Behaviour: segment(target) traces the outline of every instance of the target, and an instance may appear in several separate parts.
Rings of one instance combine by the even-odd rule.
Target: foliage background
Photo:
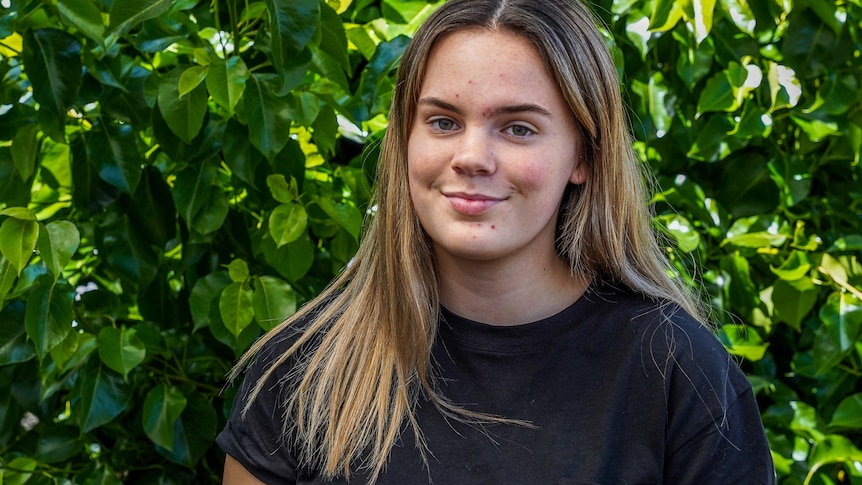
[[[217,483],[223,457],[212,441],[229,411],[233,391],[220,392],[228,368],[253,340],[319,291],[355,252],[374,170],[376,143],[385,127],[393,70],[412,30],[435,6],[422,0],[212,0],[2,0],[0,18],[0,465],[0,483]],[[636,150],[657,175],[656,222],[677,245],[672,257],[714,304],[717,333],[749,373],[760,402],[781,483],[862,483],[862,292],[862,190],[860,162],[862,115],[859,0],[598,0],[595,4],[616,59],[637,137]]]

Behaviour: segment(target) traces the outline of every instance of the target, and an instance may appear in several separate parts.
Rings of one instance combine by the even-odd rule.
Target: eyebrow
[[[535,113],[546,117],[553,118],[552,113],[543,107],[532,103],[521,103],[523,104],[508,105],[497,107],[492,112],[493,116],[508,114],[515,114],[527,112],[531,113]],[[426,97],[419,100],[418,104],[437,107],[458,114],[462,114],[461,110],[452,104],[435,97]]]

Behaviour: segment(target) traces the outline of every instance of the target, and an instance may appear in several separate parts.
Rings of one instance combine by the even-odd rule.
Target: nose
[[[496,158],[491,137],[483,127],[474,127],[466,129],[462,134],[451,162],[451,168],[457,172],[467,175],[492,175],[496,169]]]

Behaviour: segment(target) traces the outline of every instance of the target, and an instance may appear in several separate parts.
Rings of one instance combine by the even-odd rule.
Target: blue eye
[[[449,131],[454,130],[457,126],[453,120],[445,118],[440,119],[432,120],[431,124],[433,127],[441,131]]]

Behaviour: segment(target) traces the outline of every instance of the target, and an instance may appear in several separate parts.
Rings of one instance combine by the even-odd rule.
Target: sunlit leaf
[[[227,111],[228,115],[232,115],[234,109],[242,96],[249,73],[247,68],[241,57],[233,56],[225,60],[219,59],[209,65],[206,80],[207,87],[214,101]]]
[[[209,274],[198,280],[192,289],[189,300],[189,304],[194,324],[194,331],[210,325],[214,308],[216,317],[220,318],[218,311],[218,297],[222,290],[231,283],[231,281],[226,271],[218,271]]]
[[[184,70],[180,76],[178,83],[178,97],[182,98],[199,86],[207,77],[208,68],[204,66],[195,65]]]
[[[751,361],[757,361],[762,359],[768,348],[768,344],[763,341],[761,337],[754,328],[743,325],[729,325],[722,325],[720,336],[725,344],[729,353],[742,357]]]
[[[74,224],[68,221],[53,221],[43,226],[39,232],[38,245],[41,258],[56,277],[60,276],[63,269],[69,262],[77,249],[80,242],[80,236],[79,232]]]
[[[261,327],[268,330],[280,323],[296,311],[296,299],[292,286],[280,279],[269,276],[261,276],[256,279],[253,298],[254,316]]]
[[[98,333],[99,356],[104,364],[127,378],[129,372],[144,360],[146,353],[145,345],[136,334],[135,329],[106,327]]]
[[[249,271],[248,264],[244,260],[238,259],[234,259],[228,266],[228,271],[230,278],[233,282],[242,282],[249,278]]]
[[[862,429],[862,393],[857,393],[846,397],[841,402],[835,411],[829,424],[829,428],[846,429]]]
[[[269,218],[269,230],[274,240],[279,247],[294,241],[298,239],[306,230],[308,216],[304,207],[300,204],[289,202],[281,204],[274,209]]]
[[[253,292],[250,282],[233,282],[223,289],[219,297],[219,309],[224,326],[235,336],[239,336],[242,332],[252,321],[254,316],[253,303]]]
[[[207,110],[207,95],[204,86],[198,84],[186,94],[180,94],[180,81],[185,71],[181,68],[177,68],[163,78],[159,85],[158,96],[158,103],[159,109],[165,121],[172,132],[186,143],[190,143],[201,129]]]
[[[0,251],[9,263],[15,268],[19,275],[31,258],[39,236],[39,226],[37,222],[30,220],[23,220],[13,217],[8,217],[0,226]]]
[[[783,280],[779,280],[774,283],[773,300],[778,319],[782,320],[797,330],[801,330],[801,323],[806,316],[813,308],[816,302],[819,290],[808,277],[793,281]]]
[[[39,128],[37,124],[30,124],[19,129],[12,141],[11,152],[12,159],[19,174],[21,179],[25,180],[29,179],[36,169],[36,157],[39,150],[38,130]]]

